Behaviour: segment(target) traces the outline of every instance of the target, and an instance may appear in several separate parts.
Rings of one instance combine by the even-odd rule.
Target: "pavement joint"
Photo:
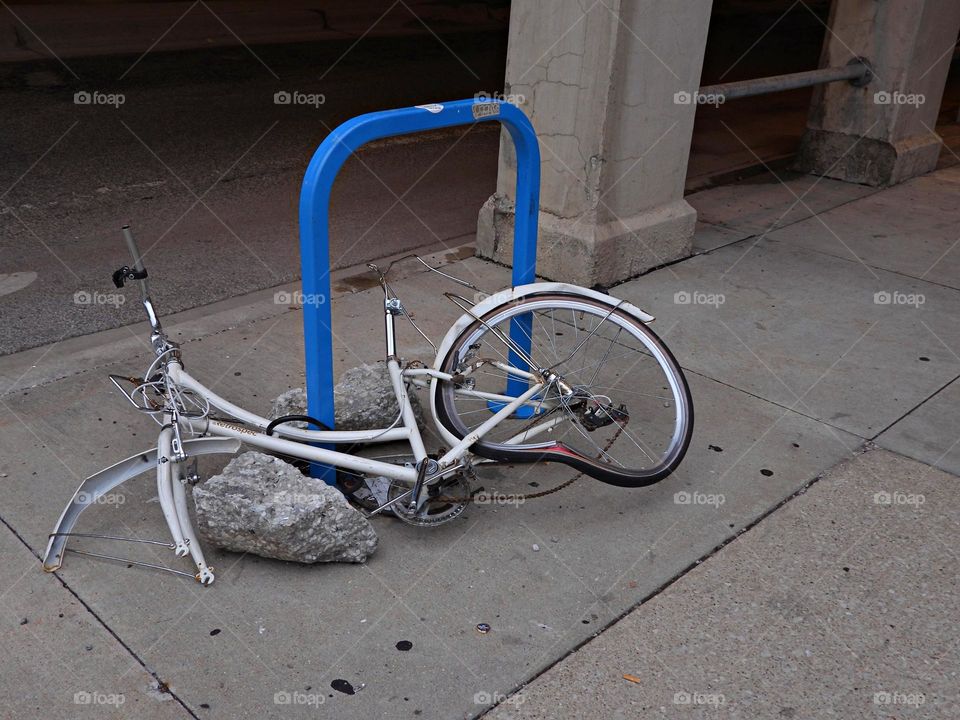
[[[936,390],[925,397],[908,410],[870,437],[869,441],[876,441],[882,434],[913,414],[954,383],[960,378],[960,373],[958,375],[947,381]]]
[[[201,720],[184,700],[175,693],[162,679],[155,670],[149,667],[142,657],[127,644],[120,636],[80,595],[57,571],[48,574],[56,578],[57,582],[78,602],[95,623],[106,631],[129,656],[138,665],[154,679],[163,692],[175,700],[190,717],[196,720]],[[25,577],[31,572],[36,572],[40,567],[41,555],[7,520],[0,516],[0,522],[37,560],[20,578],[17,582]],[[12,586],[6,589],[3,594],[11,590]],[[43,643],[37,642],[38,647],[42,647]]]
[[[730,535],[707,552],[698,557],[631,606],[618,614],[593,634],[570,648],[535,674],[518,684],[497,703],[475,715],[474,720],[491,714],[519,691],[580,650],[633,612],[661,594],[696,568],[739,539],[773,514],[806,492],[823,478],[826,473],[820,473],[802,486],[757,517],[751,522]],[[865,445],[858,454],[867,451]]]

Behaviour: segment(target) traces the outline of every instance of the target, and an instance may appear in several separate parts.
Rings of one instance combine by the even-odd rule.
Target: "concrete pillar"
[[[820,67],[844,65],[854,56],[867,57],[874,69],[874,79],[862,89],[840,82],[816,88],[797,163],[799,170],[874,186],[892,185],[934,169],[942,146],[934,128],[960,24],[960,0],[834,0]]]
[[[505,91],[529,115],[541,141],[542,170],[538,275],[588,286],[609,284],[690,254],[697,212],[682,198],[696,105],[691,99],[698,88],[712,0],[601,0],[592,4],[576,0],[512,0]],[[508,136],[501,143],[497,193],[483,206],[478,219],[478,255],[509,264],[512,251],[513,191],[515,158]]]

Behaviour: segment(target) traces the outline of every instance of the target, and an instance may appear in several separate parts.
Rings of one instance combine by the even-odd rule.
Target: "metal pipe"
[[[699,88],[699,94],[721,98],[718,102],[739,98],[760,95],[845,80],[858,87],[868,84],[873,76],[869,62],[862,58],[857,58],[845,66],[819,69],[808,71],[706,86]]]

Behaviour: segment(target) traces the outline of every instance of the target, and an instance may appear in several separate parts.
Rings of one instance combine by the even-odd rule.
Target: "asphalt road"
[[[120,302],[110,280],[112,271],[128,260],[118,228],[129,221],[145,250],[158,306],[167,314],[298,278],[297,207],[300,182],[313,151],[335,125],[367,111],[468,97],[502,88],[506,28],[472,34],[427,35],[350,40],[149,54],[131,69],[135,56],[71,58],[68,70],[55,60],[0,65],[0,334],[0,355],[140,320],[143,314],[131,289]],[[348,162],[337,182],[332,203],[331,238],[333,265],[342,267],[418,246],[451,243],[475,232],[477,210],[495,188],[499,131],[492,125],[373,145]],[[123,95],[123,104],[75,104],[77,92]],[[275,104],[278,91],[313,96],[313,104]]]
[[[335,125],[362,112],[466,97],[502,89],[507,39],[506,17],[501,3],[409,2],[442,36],[436,36],[399,6],[370,29],[372,1],[364,0],[326,15],[326,26],[301,24],[318,37],[310,43],[264,45],[261,40],[299,37],[301,14],[317,15],[317,7],[298,1],[284,4],[286,14],[258,26],[258,9],[243,3],[226,19],[254,44],[222,46],[235,40],[212,15],[192,11],[146,55],[85,56],[149,38],[138,24],[126,35],[75,30],[50,6],[30,6],[28,21],[65,59],[0,64],[0,355],[138,321],[143,315],[131,290],[122,305],[109,280],[113,269],[128,261],[118,227],[131,222],[148,254],[155,298],[165,314],[294,280],[299,274],[297,205],[301,179],[312,152]],[[424,245],[458,244],[474,234],[478,208],[495,189],[498,135],[494,126],[479,126],[464,136],[456,131],[370,147],[346,165],[333,193],[331,235],[333,267],[350,265]],[[792,7],[741,0],[715,3],[703,73],[704,83],[804,70],[816,66],[828,2]],[[687,178],[689,192],[723,181],[764,161],[782,161],[794,154],[806,119],[809,90],[698,108]],[[0,58],[47,51],[36,40],[7,47],[0,32]],[[120,106],[74,103],[77,92],[124,96]],[[315,104],[275,104],[278,91],[314,96]],[[948,84],[945,122],[953,122],[960,85]],[[122,11],[140,17],[147,6],[123,6]],[[194,46],[203,40],[212,46],[202,50],[159,51]],[[106,13],[114,28],[127,15]],[[221,14],[234,5],[216,5]]]

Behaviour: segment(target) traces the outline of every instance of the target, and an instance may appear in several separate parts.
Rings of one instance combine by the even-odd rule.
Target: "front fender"
[[[43,569],[48,572],[53,572],[61,566],[68,535],[72,530],[83,510],[95,503],[103,495],[127,480],[149,470],[155,469],[157,464],[157,449],[154,448],[126,459],[85,479],[74,493],[60,517],[49,538],[43,559]],[[183,441],[183,448],[187,456],[224,453],[235,454],[239,449],[241,441],[231,438],[198,438]]]

